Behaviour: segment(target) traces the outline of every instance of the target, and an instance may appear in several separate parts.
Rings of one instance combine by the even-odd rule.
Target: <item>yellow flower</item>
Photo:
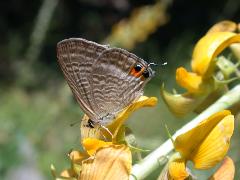
[[[205,85],[203,82],[202,76],[199,76],[198,74],[191,72],[187,72],[187,70],[185,68],[181,67],[176,70],[176,80],[178,84],[188,90],[189,92],[194,93],[201,92],[205,91],[204,85]]]
[[[193,54],[192,60],[191,64],[193,71],[199,75],[203,76],[203,78],[207,78],[211,77],[216,66],[216,64],[215,57],[216,57],[226,48],[230,45],[234,43],[240,42],[240,35],[235,33],[229,32],[213,32],[205,35],[204,37],[199,40],[194,49]]]
[[[58,179],[89,179],[100,179],[128,179],[131,169],[132,165],[132,159],[131,152],[128,146],[121,143],[125,142],[120,141],[118,137],[126,133],[122,131],[122,125],[133,112],[138,109],[145,106],[154,106],[157,102],[157,98],[153,97],[149,98],[145,96],[141,96],[136,102],[134,102],[117,115],[117,118],[108,126],[104,128],[100,126],[94,126],[94,128],[86,126],[88,122],[88,117],[85,115],[83,118],[81,125],[81,133],[82,137],[81,142],[85,152],[76,151],[72,151],[69,155],[71,161],[72,167],[69,169],[63,171]],[[52,169],[53,174],[56,174],[54,168]]]
[[[99,149],[94,158],[88,159],[83,162],[81,174],[79,179],[90,180],[96,180],[94,179],[103,180],[109,180],[113,179],[120,180],[127,180],[129,177],[131,170],[132,164],[132,160],[131,153],[129,149],[126,145],[111,145],[111,146]]]
[[[121,111],[113,121],[113,122],[106,127],[107,131],[100,126],[97,126],[97,125],[93,128],[86,127],[84,124],[86,124],[88,120],[88,117],[84,116],[81,127],[81,134],[82,140],[85,138],[93,138],[111,141],[115,142],[118,135],[119,130],[123,124],[133,112],[140,108],[145,107],[150,107],[155,106],[157,102],[157,98],[155,97],[151,97],[141,96],[138,100],[134,102],[123,110],[124,111]],[[110,130],[110,134],[109,132]]]
[[[157,103],[157,99],[158,98],[154,97],[141,96],[137,101],[127,107],[121,112],[119,113],[117,117],[108,127],[108,129],[112,132],[113,136],[113,138],[116,138],[118,134],[119,129],[132,113],[140,108],[145,107],[152,107],[156,105]]]
[[[179,180],[183,180],[187,178],[189,175],[189,174],[186,169],[186,160],[182,159],[184,158],[178,157],[176,157],[180,155],[176,154],[170,159],[168,166],[169,179]]]
[[[187,92],[183,94],[172,94],[168,92],[162,88],[161,91],[162,96],[169,108],[174,114],[178,116],[182,116],[189,112],[194,111],[192,110],[198,111],[205,108],[200,106],[202,102],[205,106],[212,102],[207,103],[203,103],[205,100],[208,101],[211,97],[212,94],[216,94],[216,91],[220,92],[221,89],[223,89],[223,84],[220,83],[213,78],[216,67],[217,62],[216,57],[225,49],[231,45],[235,43],[240,43],[240,34],[227,31],[232,31],[236,30],[237,25],[230,21],[224,21],[216,25],[204,36],[198,41],[194,49],[191,62],[192,72],[187,71],[185,68],[181,67],[177,68],[176,73],[176,80],[179,85],[187,90]]]
[[[114,178],[115,179],[128,179],[131,171],[132,163],[132,159],[131,152],[128,146],[123,144],[119,145],[116,145],[111,142],[106,142],[96,139],[92,139],[88,138],[83,141],[83,146],[86,151],[84,152],[76,151],[72,151],[69,155],[70,160],[72,165],[70,169],[67,169],[61,172],[59,177],[56,176],[55,170],[52,166],[52,173],[54,174],[55,178],[59,180],[64,179],[69,179],[73,180],[82,179],[90,180],[97,179],[101,180]]]
[[[190,130],[185,133],[180,135],[175,139],[174,144],[175,149],[177,152],[177,154],[173,156],[168,164],[168,171],[170,176],[175,179],[182,179],[186,178],[189,174],[186,169],[186,161],[192,161],[196,169],[208,169],[215,166],[219,162],[223,159],[227,152],[229,148],[230,143],[230,139],[233,133],[234,127],[234,118],[230,111],[224,110],[213,115],[208,118],[200,123],[194,128]]]
[[[92,138],[87,138],[83,140],[82,143],[82,144],[84,148],[90,156],[93,156],[96,152],[99,149],[104,147],[108,147],[108,146],[112,145],[112,142],[107,142]]]

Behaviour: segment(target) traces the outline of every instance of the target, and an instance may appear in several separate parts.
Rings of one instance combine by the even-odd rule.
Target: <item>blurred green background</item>
[[[160,1],[126,0],[41,0],[9,0],[0,2],[0,32],[1,36],[0,47],[0,178],[9,180],[18,179],[33,180],[52,179],[50,172],[50,163],[54,164],[58,170],[69,167],[67,153],[72,149],[80,149],[79,137],[80,139],[79,124],[83,113],[74,99],[64,79],[56,60],[56,44],[63,39],[73,37],[80,37],[100,43],[102,42],[127,49],[149,62],[163,63],[168,61],[168,65],[155,67],[156,75],[145,88],[145,95],[159,97],[159,104],[153,108],[146,108],[138,111],[126,122],[133,131],[141,148],[153,150],[166,140],[167,136],[163,125],[163,121],[167,124],[172,133],[192,118],[194,113],[183,119],[176,119],[167,109],[160,96],[160,87],[163,82],[168,90],[177,87],[175,83],[175,69],[179,66],[189,67],[193,47],[196,42],[212,25],[221,20],[229,19],[239,23],[240,15],[240,1],[232,0],[198,0],[194,1],[188,0],[173,1],[169,0]],[[236,177],[240,177],[239,129],[236,125],[233,141],[231,145],[230,156],[234,159],[237,172]],[[199,171],[195,173],[202,179],[206,179],[212,172]],[[155,179],[160,172],[160,168],[147,179]]]

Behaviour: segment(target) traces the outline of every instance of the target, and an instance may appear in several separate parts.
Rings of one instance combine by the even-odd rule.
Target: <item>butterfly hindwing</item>
[[[108,117],[104,120],[103,116],[104,117],[110,115],[109,118],[113,118],[116,113],[122,110],[129,105],[135,100],[139,98],[142,95],[145,82],[141,78],[130,75],[131,70],[135,64],[140,63],[147,68],[147,63],[133,54],[126,51],[122,49],[117,48],[113,48],[105,51],[96,59],[93,65],[92,75],[91,77],[92,97],[97,107],[94,111],[96,112],[103,121],[109,121]],[[102,122],[103,124],[108,123],[106,122]]]

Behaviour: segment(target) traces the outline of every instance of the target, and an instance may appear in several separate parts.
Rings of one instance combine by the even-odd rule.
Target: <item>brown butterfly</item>
[[[59,64],[69,85],[81,108],[88,116],[91,120],[91,125],[97,124],[105,126],[112,122],[116,115],[126,107],[139,98],[143,93],[143,89],[145,85],[153,76],[154,72],[146,61],[125,50],[118,48],[111,48],[106,45],[102,45],[80,38],[71,38],[62,41],[57,44],[57,56]]]

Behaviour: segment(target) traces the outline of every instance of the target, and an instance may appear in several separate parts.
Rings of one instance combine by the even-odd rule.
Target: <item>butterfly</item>
[[[103,45],[80,38],[70,38],[59,42],[57,45],[57,58],[66,80],[82,110],[85,112],[90,119],[89,127],[94,127],[94,123],[105,126],[111,123],[119,112],[136,100],[143,94],[143,89],[146,83],[154,76],[154,72],[151,68],[149,64],[142,59],[131,53],[121,48],[112,48],[107,45]]]

